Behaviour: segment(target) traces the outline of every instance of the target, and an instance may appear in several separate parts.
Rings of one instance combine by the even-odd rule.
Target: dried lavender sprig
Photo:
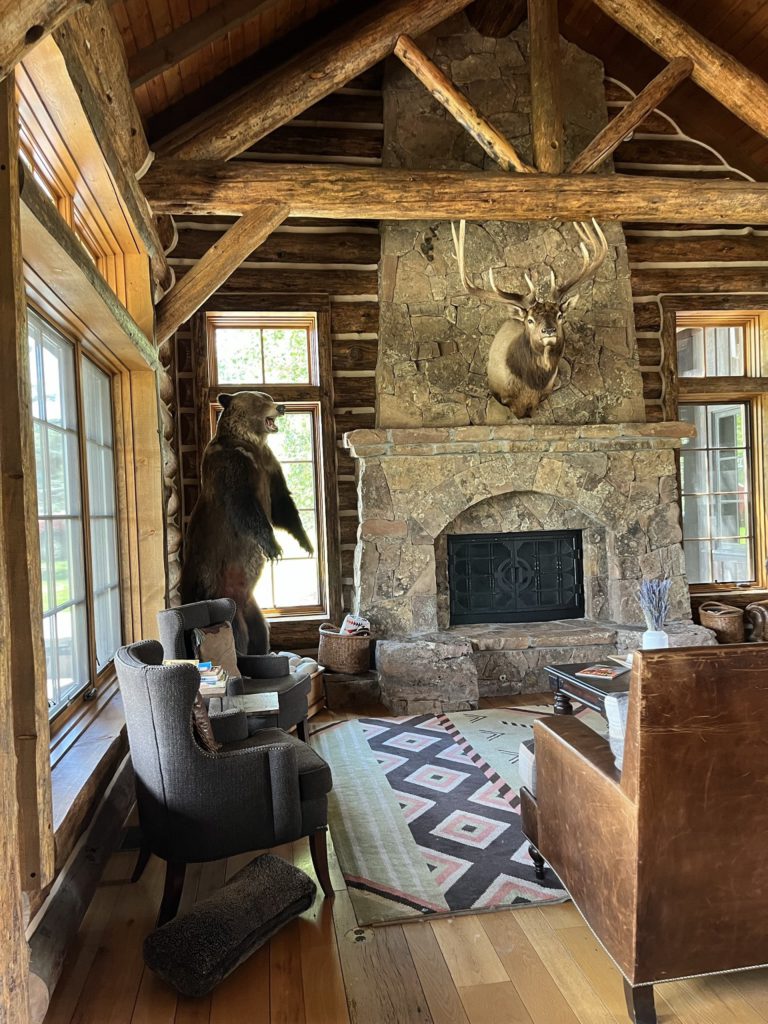
[[[661,630],[669,613],[669,594],[672,582],[669,578],[644,580],[641,583],[638,598],[642,612],[649,630]]]

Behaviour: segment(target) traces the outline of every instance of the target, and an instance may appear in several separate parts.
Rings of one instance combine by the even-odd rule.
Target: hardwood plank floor
[[[153,923],[162,892],[163,865],[153,858],[139,884],[128,883],[135,855],[117,852],[112,857],[69,956],[44,1024],[399,1024],[626,1024],[621,977],[571,903],[359,930],[330,839],[329,860],[336,898],[328,902],[319,897],[312,908],[285,928],[226,979],[211,996],[198,1001],[180,998],[143,966],[140,944]],[[658,985],[656,1000],[660,1024],[768,1024],[768,969],[746,973]],[[244,856],[189,868],[181,907],[209,895],[252,858]],[[271,851],[313,874],[307,841],[303,840]],[[346,716],[326,712],[312,721],[315,727]]]

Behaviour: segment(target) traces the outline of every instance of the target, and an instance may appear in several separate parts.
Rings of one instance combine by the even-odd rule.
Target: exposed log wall
[[[378,345],[378,269],[380,242],[378,226],[368,221],[317,221],[293,218],[281,225],[244,263],[215,294],[225,300],[252,294],[255,301],[266,294],[296,297],[298,310],[303,296],[309,293],[330,295],[341,545],[343,602],[349,608],[353,557],[358,524],[353,462],[339,444],[345,430],[374,426],[374,384]],[[356,166],[379,166],[383,140],[381,78],[369,76],[330,96],[253,147],[247,158],[264,161],[329,163]],[[200,490],[199,465],[202,448],[199,385],[192,323],[178,329],[174,341],[176,426],[181,485],[180,524],[185,529]],[[169,258],[179,281],[231,224],[234,218],[192,217],[177,219],[179,239]],[[313,646],[318,632],[313,623],[311,628],[280,636],[279,643],[291,646]],[[169,523],[169,538],[176,535],[176,522]]]
[[[630,262],[639,356],[643,377],[647,420],[676,419],[676,370],[670,338],[674,327],[672,314],[675,309],[768,309],[768,230],[763,226],[624,223]],[[627,174],[645,175],[674,174],[703,178],[744,180],[746,176],[729,166],[714,150],[684,135],[670,118],[654,110],[628,141],[615,150],[615,170]],[[609,109],[618,113],[634,95],[618,83],[607,82]]]

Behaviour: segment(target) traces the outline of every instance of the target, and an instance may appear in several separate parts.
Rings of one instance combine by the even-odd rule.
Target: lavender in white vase
[[[642,613],[645,619],[647,628],[642,637],[642,649],[648,649],[665,648],[669,646],[669,636],[663,628],[669,613],[669,594],[672,581],[668,578],[643,580],[640,586],[638,598]]]

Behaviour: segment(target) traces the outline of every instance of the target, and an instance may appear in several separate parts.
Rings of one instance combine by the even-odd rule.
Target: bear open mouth
[[[274,418],[270,417],[265,417],[265,423],[267,432],[273,433],[274,432],[278,432],[278,427],[276,423]]]

